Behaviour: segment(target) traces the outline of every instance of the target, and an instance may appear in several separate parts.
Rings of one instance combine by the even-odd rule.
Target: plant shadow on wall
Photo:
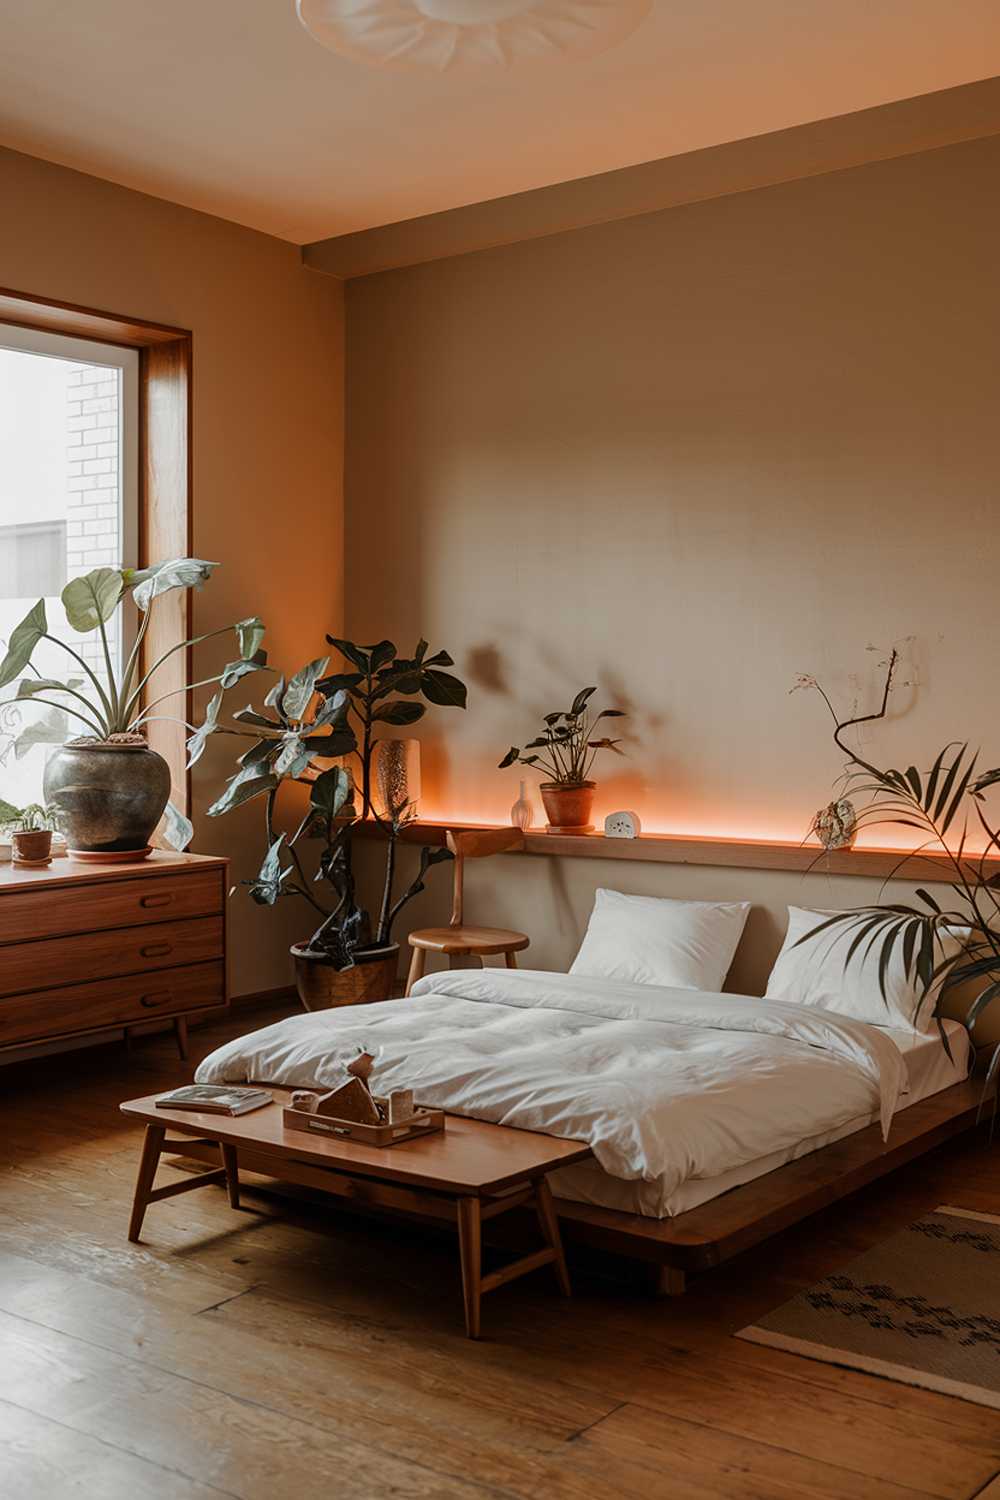
[[[1000,783],[1000,768],[979,769],[980,752],[970,750],[969,742],[947,742],[928,767],[884,768],[853,750],[843,737],[849,729],[885,718],[898,658],[895,648],[888,660],[881,707],[871,714],[839,719],[822,685],[812,678],[800,679],[799,686],[814,688],[823,696],[834,720],[833,740],[847,758],[842,787],[850,799],[866,799],[855,815],[858,829],[878,826],[904,828],[921,840],[914,850],[901,855],[886,884],[908,867],[919,869],[929,852],[935,854],[935,878],[940,881],[942,861],[948,873],[950,900],[942,905],[929,890],[917,888],[918,904],[881,902],[831,916],[798,939],[802,944],[825,932],[842,948],[845,968],[877,951],[879,984],[888,1009],[894,965],[901,965],[904,976],[918,985],[921,998],[918,1019],[933,1016],[946,1051],[950,1051],[943,1021],[943,1002],[957,987],[971,983],[976,991],[966,1013],[966,1024],[973,1037],[982,1018],[1000,998],[1000,873],[990,868],[1000,856],[1000,824],[989,808],[989,795]],[[1000,1067],[1000,1044],[993,1050],[984,1086],[984,1098],[996,1084]],[[970,840],[982,848],[967,853]]]
[[[233,726],[218,723],[218,703],[189,743],[191,764],[201,755],[208,734],[222,733],[251,739],[223,793],[208,810],[211,817],[226,814],[257,798],[263,799],[265,856],[257,876],[245,883],[254,902],[268,907],[289,896],[309,906],[317,923],[309,942],[292,947],[300,996],[307,1009],[389,997],[396,974],[398,946],[392,942],[393,925],[405,905],[424,888],[424,877],[432,866],[453,857],[447,849],[421,848],[418,872],[399,895],[396,891],[396,854],[401,831],[417,815],[404,790],[394,797],[391,781],[384,785],[388,803],[380,809],[373,794],[373,760],[384,729],[412,726],[425,715],[428,705],[465,708],[466,685],[445,669],[454,663],[445,650],[430,655],[427,641],[420,640],[411,658],[399,657],[395,644],[387,639],[369,647],[330,636],[326,640],[340,652],[348,669],[328,675],[329,656],[310,661],[290,678],[279,677],[264,699],[265,714],[249,706],[233,716]],[[357,900],[352,857],[352,834],[358,820],[374,820],[385,836],[385,869],[379,910],[372,914]],[[276,805],[283,785],[311,780],[308,808],[291,834],[275,830]],[[319,842],[319,870],[311,881],[304,867],[299,844],[308,838]],[[355,779],[348,767],[329,761],[350,757],[359,770],[361,813],[352,804]]]

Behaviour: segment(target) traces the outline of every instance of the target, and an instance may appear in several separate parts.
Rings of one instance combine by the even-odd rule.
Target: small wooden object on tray
[[[314,1110],[285,1107],[283,1111],[283,1123],[287,1129],[338,1137],[377,1147],[391,1146],[445,1129],[445,1114],[444,1110],[415,1105],[412,1117],[402,1122],[394,1123],[389,1120],[388,1099],[377,1099],[376,1103],[385,1106],[386,1119],[378,1124],[345,1119],[318,1113]]]

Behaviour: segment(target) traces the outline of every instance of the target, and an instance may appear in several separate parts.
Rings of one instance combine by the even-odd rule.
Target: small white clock
[[[633,811],[619,811],[610,814],[605,818],[604,831],[606,837],[614,838],[633,839],[639,837],[641,833],[641,822],[638,814]]]

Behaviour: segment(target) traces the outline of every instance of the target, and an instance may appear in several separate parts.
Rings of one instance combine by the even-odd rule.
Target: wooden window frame
[[[192,413],[192,369],[193,339],[191,331],[0,287],[0,323],[139,350],[139,505],[138,556],[140,568],[160,559],[193,555]],[[193,633],[190,590],[174,590],[161,597],[144,642],[144,666]],[[183,812],[190,813],[190,775],[186,768],[185,728],[160,719],[148,725],[149,744],[163,755],[170,766],[173,802]],[[173,655],[158,672],[157,695],[183,689],[190,678],[190,649]],[[184,690],[180,716],[190,721],[192,712],[191,692]]]

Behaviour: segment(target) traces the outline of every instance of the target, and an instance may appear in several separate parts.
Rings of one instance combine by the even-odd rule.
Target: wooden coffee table
[[[377,1148],[285,1129],[281,1114],[289,1091],[271,1089],[275,1103],[241,1117],[156,1108],[157,1094],[121,1104],[122,1112],[143,1121],[146,1127],[128,1233],[129,1240],[138,1241],[148,1204],[209,1184],[226,1184],[232,1208],[239,1208],[239,1168],[324,1191],[363,1205],[403,1210],[457,1222],[467,1331],[470,1338],[480,1337],[480,1296],[544,1265],[552,1264],[562,1293],[570,1296],[570,1285],[546,1173],[586,1159],[593,1154],[587,1144],[449,1115],[445,1131],[391,1147]],[[546,1245],[485,1276],[481,1270],[482,1221],[526,1204],[535,1208]],[[222,1165],[188,1180],[157,1188],[153,1186],[159,1159],[164,1150]]]

